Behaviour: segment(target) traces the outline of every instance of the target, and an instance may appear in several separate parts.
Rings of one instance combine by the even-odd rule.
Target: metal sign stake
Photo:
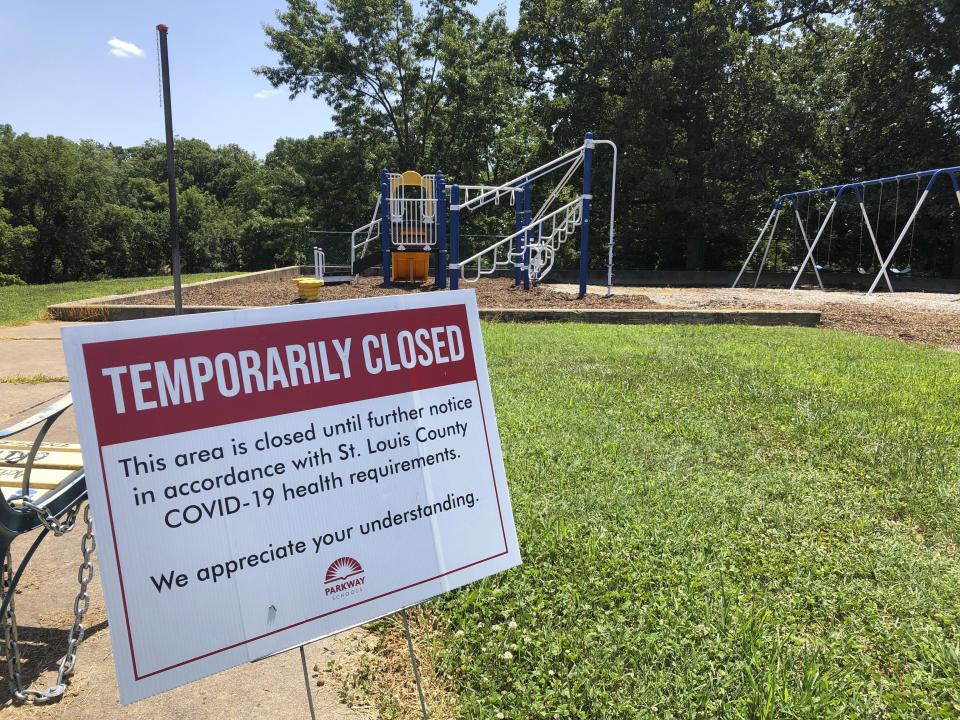
[[[405,607],[400,612],[403,620],[405,632],[414,673],[422,712],[424,720],[428,720],[421,680],[412,642],[409,626],[408,618]]]
[[[300,644],[299,648],[305,683],[309,706],[311,720],[316,720],[314,705],[312,697],[312,691],[309,680],[309,676],[305,659],[304,646]]]

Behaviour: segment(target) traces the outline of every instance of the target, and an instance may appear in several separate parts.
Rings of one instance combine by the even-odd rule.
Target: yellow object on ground
[[[391,281],[422,281],[427,279],[429,272],[429,264],[430,252],[393,251],[391,259]]]
[[[292,280],[297,286],[300,299],[307,301],[317,301],[319,298],[319,290],[324,284],[323,279],[307,278],[299,278]]]

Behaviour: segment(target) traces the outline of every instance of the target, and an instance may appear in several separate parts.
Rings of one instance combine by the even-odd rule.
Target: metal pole
[[[806,227],[800,216],[798,206],[794,198],[791,198],[791,201],[805,247],[809,250],[810,244],[806,232]],[[818,282],[821,289],[824,289],[821,277],[815,263],[814,262],[813,267]]]
[[[931,186],[936,177],[935,175],[920,197],[907,222],[904,226],[886,259],[883,263],[879,272],[867,292],[868,295],[872,294],[882,277],[884,277],[890,264],[891,264],[894,256],[906,235],[928,195]]]
[[[523,234],[524,242],[522,274],[522,278],[524,290],[530,290],[530,272],[529,272],[531,256],[530,244],[532,241],[532,229],[530,229],[532,200],[531,194],[532,192],[530,183],[526,182],[523,187],[524,219],[524,224],[527,228],[526,232]]]
[[[459,264],[459,249],[460,229],[459,225],[460,205],[460,188],[458,184],[451,185],[450,200],[450,241],[449,284],[451,290],[457,290],[459,287],[460,269]]]
[[[589,245],[589,222],[591,194],[593,141],[593,134],[589,132],[585,135],[584,149],[581,233],[580,256],[580,265],[579,272],[580,276],[579,297],[583,298],[587,292],[588,255]]]
[[[390,199],[390,190],[387,170],[383,168],[381,174],[381,210],[382,230],[381,234],[383,283],[385,287],[389,287],[391,280],[391,250],[390,243],[392,224],[392,211]]]
[[[312,697],[312,689],[310,685],[303,644],[299,648],[306,689],[309,705],[311,720],[316,720],[314,705]]]
[[[858,193],[858,202],[861,212],[866,224],[871,242],[873,246],[876,255],[882,266],[883,262],[883,257],[878,245],[874,230],[865,208],[862,196]],[[894,292],[890,278],[884,270],[883,275],[890,292]]]
[[[612,296],[613,259],[614,259],[614,226],[617,161],[618,152],[617,147],[612,141],[606,140],[595,140],[593,144],[606,144],[610,145],[613,151],[613,159],[611,183],[611,188],[610,211],[608,241],[607,286],[607,297]]]
[[[157,29],[159,34],[165,123],[169,202],[170,212],[170,234],[172,253],[171,261],[174,284],[175,314],[182,314],[182,303],[180,269],[180,254],[178,230],[178,222],[175,165],[174,154],[174,140],[172,120],[171,99],[168,59],[167,37],[168,27],[163,24],[158,24]]]
[[[760,264],[758,268],[753,287],[755,290],[758,286],[759,280],[767,258],[769,250],[773,240],[781,211],[778,211],[774,219],[773,224],[768,239]]]
[[[831,203],[829,210],[825,217],[812,243],[808,247],[808,251],[803,262],[800,266],[792,284],[789,290],[794,290],[804,270],[807,263],[810,262],[816,274],[822,290],[823,289],[822,280],[820,280],[819,272],[813,257],[815,249],[820,240],[825,229],[837,206],[838,199],[836,196]],[[806,243],[806,235],[804,230],[803,235]]]
[[[424,720],[428,720],[428,718],[422,686],[417,662],[415,657],[406,609],[404,608],[400,610],[402,617],[409,651],[415,676],[416,683],[423,716]]]
[[[766,232],[769,225],[775,214],[780,206],[779,198],[762,228],[760,233],[756,241],[751,249],[732,286],[732,290],[736,288],[739,282],[762,239]]]
[[[447,289],[447,248],[446,225],[447,220],[446,213],[446,187],[442,171],[438,170],[435,177],[435,193],[437,207],[434,220],[436,229],[436,241],[437,253],[435,273],[435,284],[441,289]]]
[[[522,235],[518,234],[514,241],[514,286],[520,286],[522,279],[522,272],[521,261],[523,244]],[[519,233],[522,229],[524,225],[524,217],[523,190],[514,193],[515,213],[515,232]]]

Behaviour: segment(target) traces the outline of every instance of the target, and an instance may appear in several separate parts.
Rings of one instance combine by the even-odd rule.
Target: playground
[[[332,268],[318,246],[313,269],[293,267],[184,287],[186,310],[288,305],[460,288],[472,288],[487,318],[538,310],[613,313],[602,324],[490,322],[483,333],[525,566],[436,598],[416,610],[414,622],[432,717],[769,717],[779,713],[812,718],[886,714],[917,718],[944,707],[960,712],[955,556],[958,506],[955,399],[941,391],[958,383],[955,354],[960,350],[960,303],[955,293],[857,292],[824,287],[814,253],[845,186],[826,188],[833,196],[810,242],[794,196],[788,198],[807,252],[790,289],[614,286],[614,197],[609,193],[605,285],[588,284],[592,150],[604,142],[587,135],[583,146],[519,178],[494,186],[445,185],[442,174],[384,173],[372,221],[352,233],[349,267]],[[298,656],[290,652],[233,669],[124,709],[119,706],[99,578],[79,579],[91,607],[84,619],[72,609],[80,532],[45,542],[24,573],[16,596],[24,687],[55,684],[70,622],[83,620],[87,636],[62,699],[47,706],[17,706],[0,687],[0,708],[14,718],[235,717],[305,715]],[[380,625],[312,643],[307,650],[308,684],[324,718],[412,717],[417,709],[395,627]],[[481,249],[460,243],[460,213],[508,211],[514,226]],[[51,366],[35,382],[13,382],[14,405],[35,411],[66,392],[65,371]],[[11,328],[3,344],[48,341],[46,356],[62,358],[56,325]],[[746,327],[755,311],[770,312],[766,325],[789,324],[789,311],[814,311],[820,327]],[[755,286],[774,240],[781,197],[750,254],[763,245]],[[149,291],[118,300],[125,306],[173,306],[172,292]],[[9,375],[29,379],[35,353],[20,343]],[[75,442],[76,425],[69,410],[49,442]],[[560,169],[564,176],[533,203],[532,181]],[[884,257],[871,241],[885,287],[896,247]],[[552,271],[559,260],[579,265],[567,278]],[[89,316],[118,298],[94,298]],[[13,550],[17,563],[29,552],[22,541]],[[908,239],[906,224],[897,230],[897,245]],[[875,232],[860,204],[868,239]]]

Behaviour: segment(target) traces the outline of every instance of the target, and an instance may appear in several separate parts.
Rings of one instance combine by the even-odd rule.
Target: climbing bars
[[[390,284],[392,253],[411,251],[436,251],[437,285],[445,288],[449,273],[450,288],[456,289],[460,279],[471,282],[511,264],[515,270],[515,283],[529,289],[531,277],[537,283],[552,270],[558,248],[580,228],[580,295],[586,292],[593,149],[598,145],[609,145],[613,151],[609,229],[607,247],[607,296],[612,292],[617,147],[610,140],[595,140],[588,132],[582,146],[500,185],[446,185],[442,173],[422,176],[413,171],[381,174],[381,193],[371,221],[353,231],[351,238],[351,275],[356,277],[362,269],[382,264],[385,284]],[[463,261],[459,260],[460,214],[492,204],[497,206],[505,198],[516,211],[516,231]],[[566,170],[535,215],[531,211],[531,186],[534,181],[562,169]],[[581,167],[583,176],[582,192],[575,199],[551,212],[550,208]],[[380,264],[369,251],[371,243],[379,237],[381,241]],[[467,264],[477,262],[476,276],[468,279]],[[446,232],[448,209],[449,213],[449,239]]]

